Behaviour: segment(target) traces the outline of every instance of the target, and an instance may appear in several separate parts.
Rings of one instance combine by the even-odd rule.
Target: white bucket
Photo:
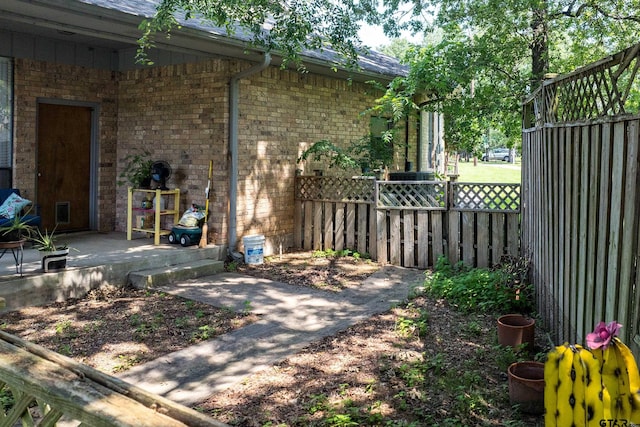
[[[244,251],[244,256],[246,264],[262,264],[264,259],[263,254],[263,246],[266,238],[262,235],[252,235],[243,237]]]

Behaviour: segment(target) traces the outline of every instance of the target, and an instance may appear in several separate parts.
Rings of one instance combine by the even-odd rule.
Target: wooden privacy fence
[[[639,242],[640,175],[638,169],[640,126],[638,115],[639,83],[637,77],[639,44],[625,51],[570,74],[546,82],[524,105],[522,228],[523,253],[531,258],[531,277],[536,289],[538,310],[556,343],[568,342],[584,344],[587,333],[593,330],[597,322],[615,320],[624,325],[621,337],[632,349],[637,358],[640,354],[640,296],[637,267]]]
[[[520,186],[516,184],[484,184],[437,181],[380,181],[366,177],[347,178],[302,176],[295,179],[295,245],[306,250],[353,250],[363,254],[367,253],[380,262],[399,266],[426,268],[434,265],[440,256],[447,256],[451,262],[463,261],[472,266],[490,266],[496,264],[503,255],[520,256],[519,222]]]

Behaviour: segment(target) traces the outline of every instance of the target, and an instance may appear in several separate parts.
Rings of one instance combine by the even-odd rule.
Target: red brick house
[[[369,133],[370,118],[359,115],[380,95],[366,81],[374,79],[384,83],[405,71],[395,60],[373,52],[362,59],[362,70],[352,73],[331,70],[334,63],[329,53],[307,52],[304,56],[307,74],[280,68],[280,58],[249,50],[241,36],[227,37],[222,30],[203,26],[196,19],[188,22],[169,39],[158,39],[157,48],[151,52],[153,67],[140,67],[134,60],[141,19],[154,13],[153,2],[141,0],[3,0],[0,4],[0,187],[16,187],[39,206],[44,226],[51,228],[65,216],[59,230],[125,231],[127,187],[116,184],[128,154],[147,149],[155,160],[167,160],[174,170],[167,186],[181,189],[182,211],[192,202],[203,203],[209,160],[214,160],[209,226],[212,242],[237,249],[243,235],[261,233],[267,238],[265,252],[290,244],[293,227],[293,185],[299,153],[316,140],[327,139],[345,143]],[[409,160],[417,164],[420,155],[414,144],[410,151],[399,153],[398,166]],[[414,124],[407,128],[410,141],[416,141],[420,132]]]

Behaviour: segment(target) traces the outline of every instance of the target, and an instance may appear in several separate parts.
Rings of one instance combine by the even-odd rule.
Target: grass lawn
[[[458,179],[459,182],[498,183],[521,183],[521,174],[520,159],[517,159],[515,164],[499,161],[484,162],[478,161],[475,167],[473,161],[468,162],[462,161],[458,162],[460,175]]]

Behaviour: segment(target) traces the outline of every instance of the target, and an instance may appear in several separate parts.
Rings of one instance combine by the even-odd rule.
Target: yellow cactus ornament
[[[587,334],[587,343],[589,349],[576,345],[565,344],[557,347],[549,353],[545,366],[545,427],[581,426],[606,427],[640,425],[640,376],[636,362],[630,349],[616,336],[622,326],[616,322],[607,323],[600,322],[593,333]]]

